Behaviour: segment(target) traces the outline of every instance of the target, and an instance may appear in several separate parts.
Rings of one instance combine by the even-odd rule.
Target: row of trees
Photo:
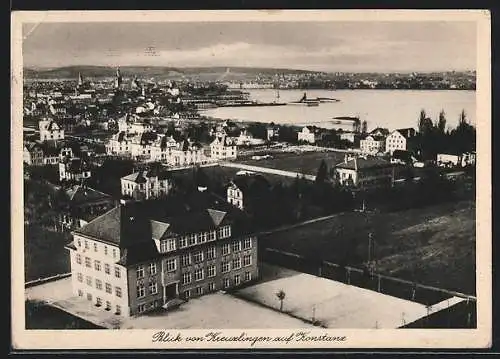
[[[447,127],[447,121],[445,112],[441,111],[436,122],[428,117],[425,110],[421,110],[418,122],[418,132],[413,141],[413,147],[418,154],[425,160],[435,160],[438,153],[462,154],[466,152],[475,151],[476,147],[476,130],[474,126],[469,123],[464,110],[461,112],[457,126],[454,128]]]

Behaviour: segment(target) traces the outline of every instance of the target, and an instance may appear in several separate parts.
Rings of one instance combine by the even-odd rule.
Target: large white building
[[[407,128],[405,129],[399,129],[394,131],[389,135],[387,137],[385,141],[386,152],[392,154],[395,150],[399,150],[408,151],[408,140],[415,136],[415,130],[412,128]]]
[[[40,141],[63,140],[65,136],[64,131],[54,120],[47,119],[39,121]]]
[[[237,147],[234,141],[227,136],[223,135],[221,136],[217,136],[214,140],[210,145],[210,157],[215,160],[233,159],[237,159]]]
[[[307,126],[301,129],[301,131],[297,133],[297,139],[299,142],[304,141],[302,142],[307,142],[311,144],[314,144],[319,138],[318,132],[311,126]]]
[[[89,165],[85,161],[80,158],[72,157],[74,158],[65,158],[59,162],[59,177],[60,181],[73,181],[77,182],[91,177],[91,171]]]

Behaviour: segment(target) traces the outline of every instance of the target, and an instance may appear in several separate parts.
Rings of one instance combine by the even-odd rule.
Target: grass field
[[[273,159],[254,160],[250,159],[238,161],[245,164],[296,172],[305,174],[316,175],[322,159],[324,159],[329,169],[340,162],[344,160],[344,153],[336,152],[306,152],[301,154],[281,153],[273,154]]]
[[[358,266],[367,261],[368,255],[368,233],[373,233],[374,248],[371,254],[378,272],[429,285],[475,295],[475,203],[468,201],[455,203],[448,203],[422,208],[390,213],[378,213],[366,214],[354,212],[341,214],[331,219],[263,236],[260,240],[261,248],[274,248],[340,264],[348,258],[348,264]]]

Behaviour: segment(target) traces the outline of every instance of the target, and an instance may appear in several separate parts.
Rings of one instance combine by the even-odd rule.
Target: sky
[[[214,66],[239,66],[284,68],[334,72],[361,72],[365,71],[382,72],[476,70],[476,22],[443,22],[434,21],[404,22],[331,22],[325,22],[231,22],[101,23],[55,23],[23,24],[23,61],[25,67],[56,67],[78,65],[197,67]]]

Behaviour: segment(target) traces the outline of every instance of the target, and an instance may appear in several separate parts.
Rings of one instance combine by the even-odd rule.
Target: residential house
[[[340,132],[340,136],[339,134],[340,140],[344,140],[350,142],[350,143],[354,143],[356,139],[357,135],[357,133],[351,132]]]
[[[243,210],[248,208],[251,205],[268,196],[270,187],[269,183],[262,175],[253,173],[244,173],[234,177],[227,188],[227,202]]]
[[[390,133],[390,131],[389,130],[385,128],[377,127],[369,133],[370,135],[375,136],[383,137],[383,138],[387,137]]]
[[[170,201],[160,205],[150,202],[124,202],[86,225],[73,231],[73,241],[65,247],[69,250],[72,276],[72,287],[74,295],[86,299],[101,309],[125,317],[134,316],[161,307],[168,309],[179,305],[193,297],[240,286],[258,278],[257,251],[257,238],[249,229],[246,219],[239,210],[221,201],[208,201],[197,198],[193,200]],[[197,192],[196,196],[206,196],[208,192]]]
[[[85,185],[76,185],[66,190],[66,195],[68,199],[67,204],[62,211],[61,218],[62,225],[70,229],[75,228],[79,228],[83,226],[99,216],[112,209],[115,204],[111,196],[102,192],[96,190]]]
[[[405,129],[399,129],[392,132],[391,134],[387,136],[386,141],[386,152],[392,154],[396,150],[408,150],[408,144],[409,140],[415,136],[415,130],[412,128],[407,128]]]
[[[374,154],[382,152],[386,151],[385,150],[385,138],[381,136],[373,135],[369,135],[362,139],[360,141],[360,149],[362,153],[369,154]]]
[[[233,140],[225,135],[217,136],[214,140],[210,145],[210,157],[215,160],[228,160],[237,158],[237,147]]]
[[[40,145],[36,143],[28,142],[29,143],[25,143],[23,150],[23,162],[28,165],[30,165],[39,166],[44,164],[44,154],[43,150]]]
[[[360,189],[365,189],[377,187],[389,186],[393,184],[394,170],[393,166],[390,162],[380,158],[364,156],[357,156],[350,158],[347,155],[343,161],[335,166],[335,178],[336,182],[343,186],[347,186]]]
[[[91,172],[89,164],[81,158],[74,157],[72,158],[64,158],[59,164],[59,173],[60,181],[72,181],[79,182],[86,179],[91,177]]]
[[[321,138],[319,129],[314,128],[316,127],[311,126],[307,126],[301,129],[301,131],[297,133],[297,138],[299,142],[307,142],[311,144],[313,144],[320,140]]]
[[[48,119],[39,121],[40,142],[47,141],[64,140],[64,129],[60,128],[60,127],[54,120]]]
[[[172,187],[172,182],[169,174],[166,170],[156,169],[157,168],[144,171],[139,171],[123,177],[121,179],[121,191],[122,195],[131,197],[137,200],[156,198],[167,195]]]
[[[273,126],[268,126],[267,129],[267,140],[270,141],[277,141],[279,137],[279,127]]]

